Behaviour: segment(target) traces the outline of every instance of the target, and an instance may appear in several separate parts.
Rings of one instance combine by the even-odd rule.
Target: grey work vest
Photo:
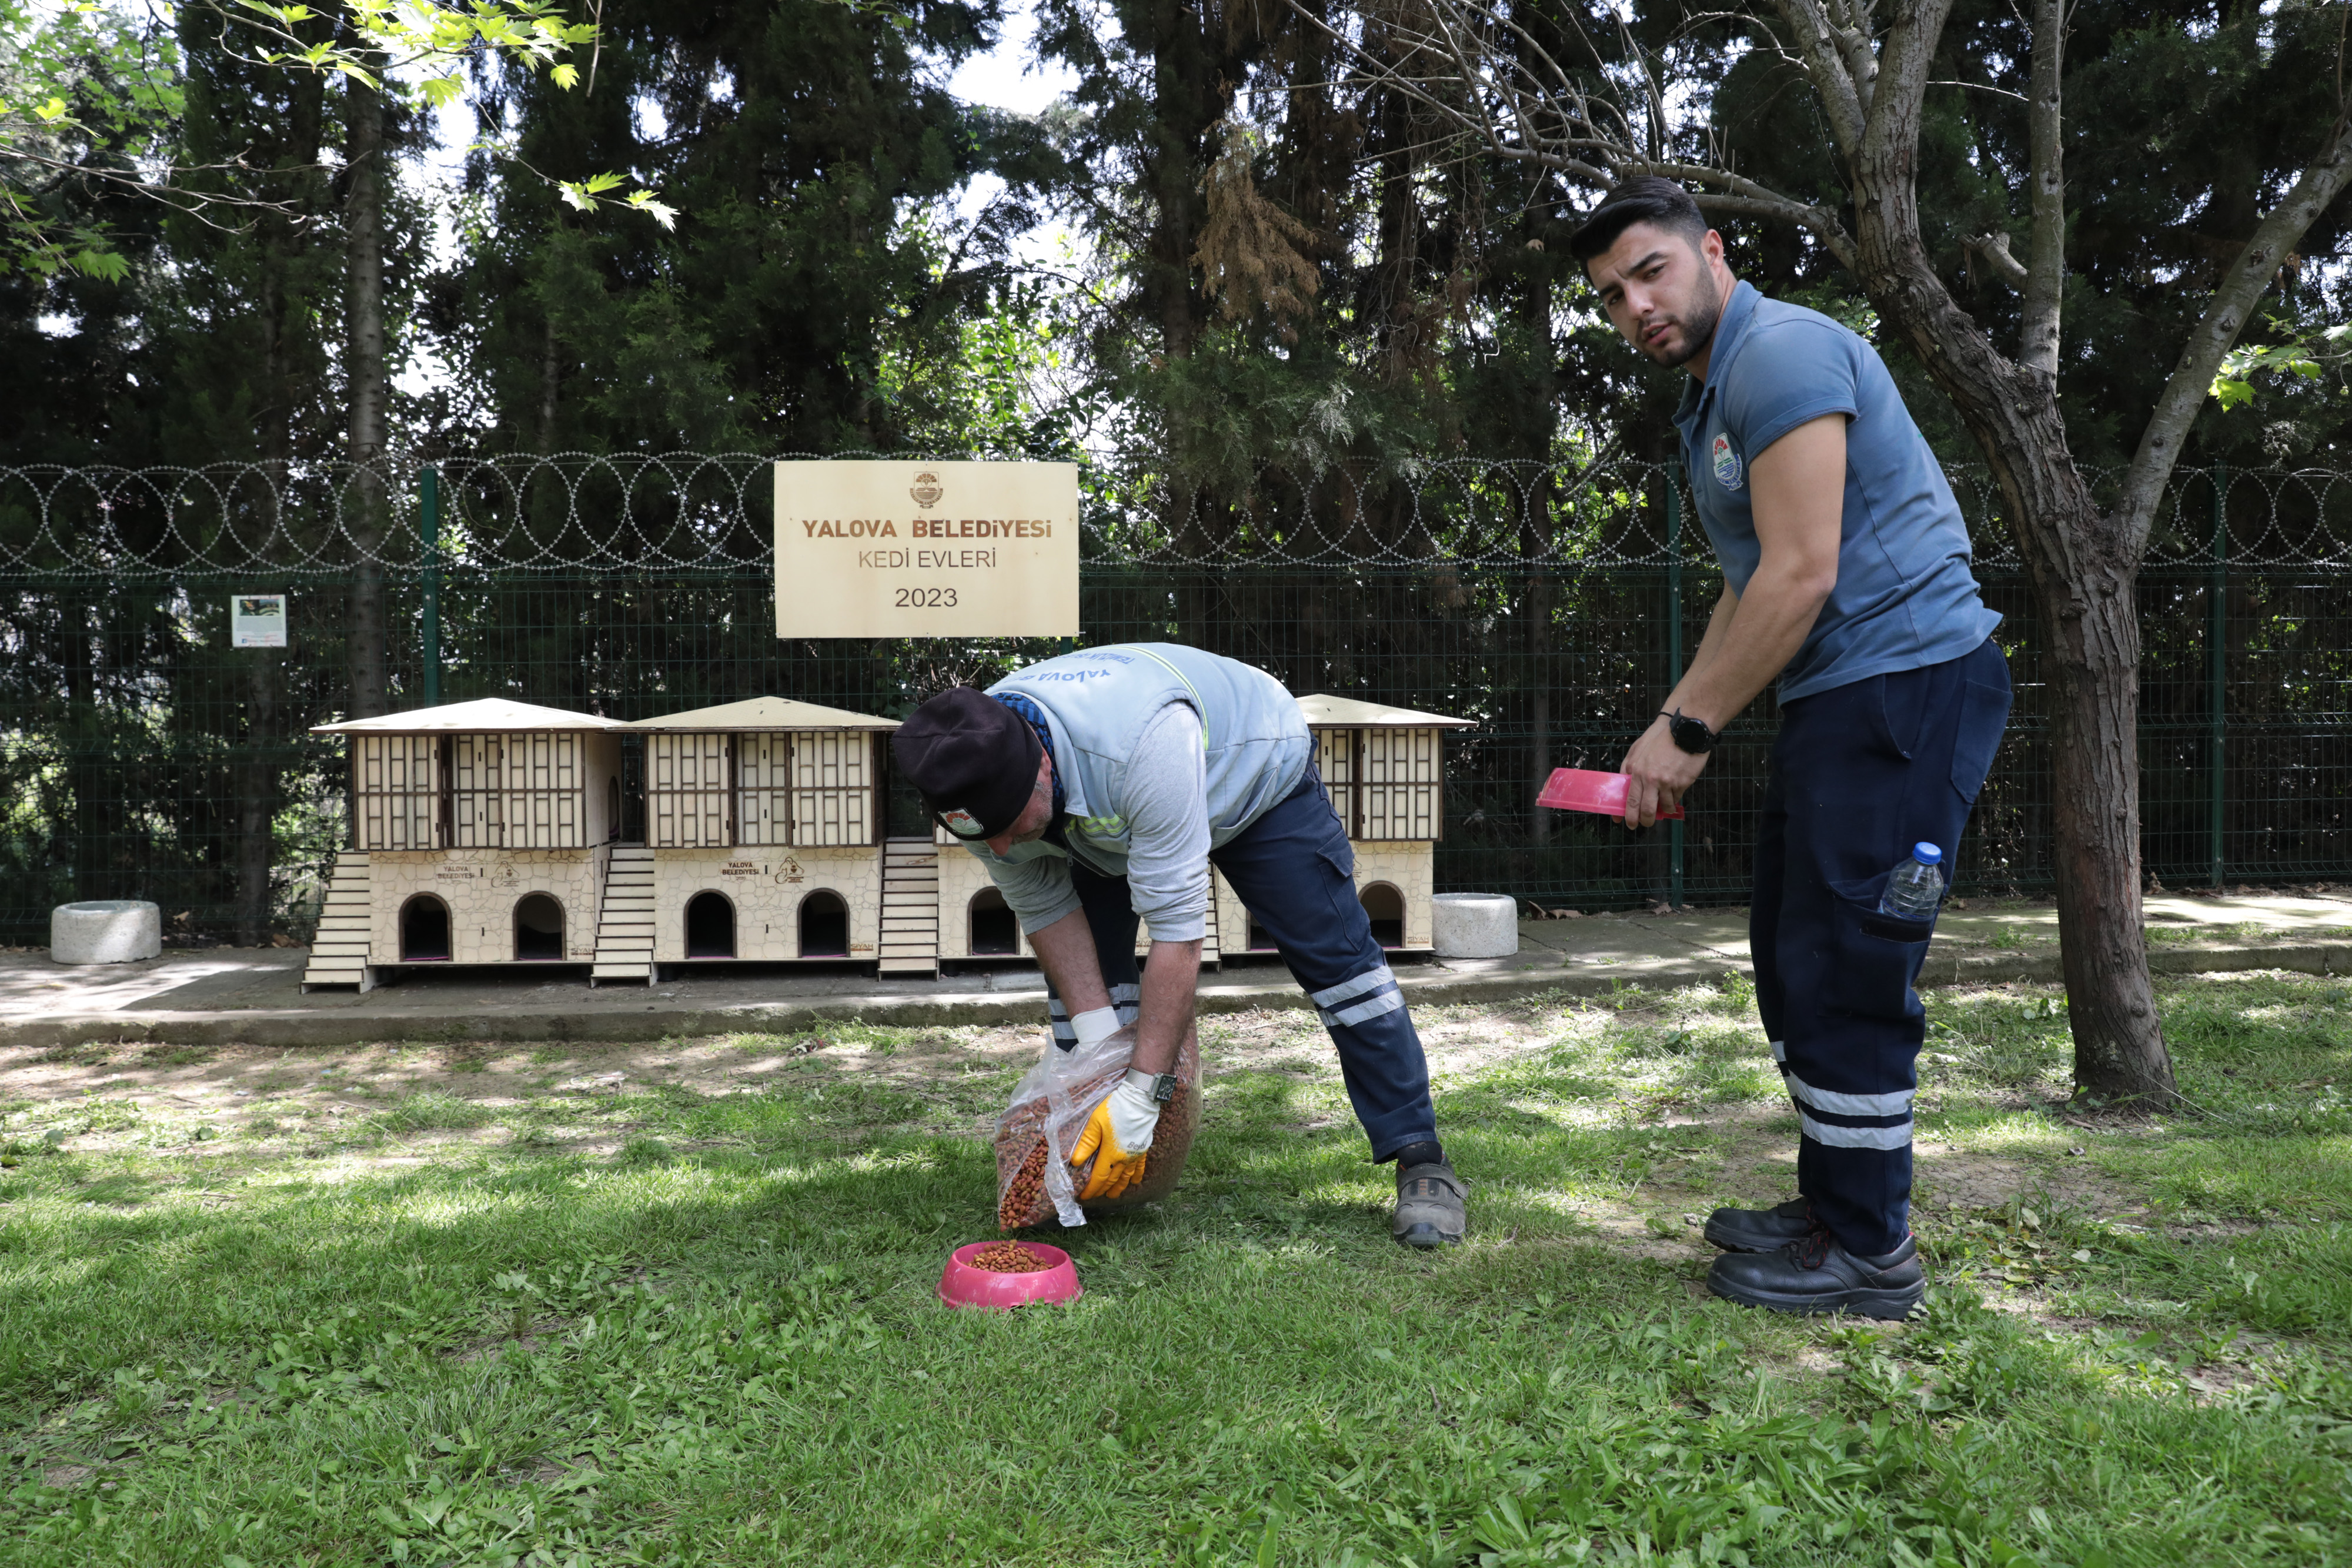
[[[1312,756],[1312,739],[1295,699],[1273,676],[1228,658],[1172,643],[1105,645],[1059,656],[1022,670],[987,688],[992,695],[1019,695],[1033,701],[1045,713],[1068,817],[1064,833],[1073,853],[1103,875],[1123,875],[1132,836],[1124,804],[1127,762],[1148,723],[1172,701],[1192,706],[1202,724],[1211,847],[1223,846],[1285,798],[1297,784]],[[1058,852],[1052,844],[1014,845],[1009,861]]]

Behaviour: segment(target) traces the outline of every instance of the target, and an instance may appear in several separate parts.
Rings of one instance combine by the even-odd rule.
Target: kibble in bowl
[[[1034,1249],[1013,1240],[1003,1240],[984,1246],[969,1260],[970,1266],[993,1273],[1028,1273],[1052,1269],[1055,1264]]]

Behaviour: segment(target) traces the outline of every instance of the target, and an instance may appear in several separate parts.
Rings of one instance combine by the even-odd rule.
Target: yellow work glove
[[[1082,1166],[1090,1155],[1096,1156],[1093,1169],[1079,1197],[1082,1201],[1115,1198],[1140,1181],[1162,1106],[1152,1097],[1153,1075],[1130,1068],[1107,1098],[1097,1106],[1071,1155],[1070,1164]]]

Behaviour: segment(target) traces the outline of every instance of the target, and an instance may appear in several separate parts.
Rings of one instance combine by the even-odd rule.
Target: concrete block
[[[1456,893],[1435,894],[1432,901],[1433,949],[1439,957],[1480,958],[1508,956],[1517,953],[1518,938],[1516,900],[1508,895]]]
[[[160,909],[154,903],[131,900],[76,902],[55,906],[52,915],[51,958],[61,964],[96,964],[126,962],[160,956],[162,951]]]

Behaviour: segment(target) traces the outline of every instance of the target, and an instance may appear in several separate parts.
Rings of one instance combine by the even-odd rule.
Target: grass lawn
[[[2166,985],[2162,1004],[2196,1117],[2097,1122],[2066,1112],[2064,1004],[2045,988],[1933,993],[1921,1113],[1919,1234],[1939,1285],[1906,1325],[1779,1319],[1707,1299],[1695,1222],[1711,1204],[1789,1196],[1795,1131],[1742,988],[1424,1010],[1446,1144],[1474,1192],[1471,1243],[1437,1258],[1406,1254],[1386,1239],[1390,1173],[1370,1166],[1312,1014],[1277,1011],[1210,1019],[1205,1128],[1175,1200],[1068,1235],[1088,1291],[1076,1305],[1007,1314],[948,1312],[930,1294],[950,1248],[991,1234],[994,1195],[985,1124],[1037,1046],[1031,1032],[865,1028],[618,1047],[0,1053],[0,1563],[2352,1563],[2352,985],[2242,975]]]

